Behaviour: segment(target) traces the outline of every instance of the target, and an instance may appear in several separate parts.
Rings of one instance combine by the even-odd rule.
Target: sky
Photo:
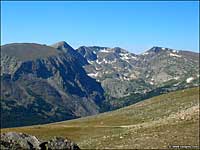
[[[179,50],[187,50],[199,52],[199,6],[198,2],[181,1],[177,2],[157,1],[152,2],[148,1],[137,2],[132,1],[122,2],[112,1],[108,2],[98,1],[89,2],[85,1],[81,2],[52,1],[24,2],[14,1],[16,2],[1,2],[1,45],[9,43],[23,42],[30,43],[37,43],[50,45],[59,41],[65,41],[74,48],[77,48],[82,45],[89,46],[95,45],[99,46],[116,47],[124,48],[134,53],[139,54],[154,46],[158,46],[176,49]]]

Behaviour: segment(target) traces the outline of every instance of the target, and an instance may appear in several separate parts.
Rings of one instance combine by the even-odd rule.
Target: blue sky
[[[149,2],[145,1],[141,2],[88,2],[83,2],[2,2],[1,17],[1,45],[16,42],[25,42],[47,44],[51,44],[60,41],[65,41],[75,48],[77,48],[82,45],[95,45],[113,47],[119,46],[135,53],[140,53],[154,46],[158,46],[195,51],[199,52],[199,6],[198,2]]]

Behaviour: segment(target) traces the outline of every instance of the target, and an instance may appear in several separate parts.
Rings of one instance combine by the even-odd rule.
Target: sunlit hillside
[[[84,118],[50,124],[16,128],[9,128],[0,130],[3,132],[13,131],[22,132],[34,135],[43,139],[48,139],[54,136],[62,136],[70,138],[78,144],[82,148],[100,148],[98,149],[107,148],[123,149],[138,148],[167,148],[173,145],[182,145],[199,146],[199,88],[192,88],[158,96],[118,110]]]

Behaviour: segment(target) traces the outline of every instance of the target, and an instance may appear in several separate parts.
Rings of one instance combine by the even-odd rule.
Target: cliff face
[[[99,106],[104,98],[102,89],[100,83],[96,82],[96,80],[89,77],[81,66],[74,57],[74,56],[68,53],[61,52],[56,49],[47,46],[36,44],[22,43],[24,44],[10,44],[1,47],[2,56],[1,59],[1,93],[2,127],[20,126],[58,121],[80,117],[99,113]]]

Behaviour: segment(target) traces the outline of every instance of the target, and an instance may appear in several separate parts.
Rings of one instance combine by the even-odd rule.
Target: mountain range
[[[131,53],[124,49],[117,47],[113,48],[103,47],[96,47],[98,46],[88,47],[82,46],[76,50],[85,57],[90,64],[85,66],[84,67],[88,75],[96,79],[100,82],[105,91],[106,101],[104,101],[106,109],[110,109],[110,110],[118,108],[132,104],[142,99],[147,98],[164,93],[175,90],[182,89],[199,85],[199,53],[192,52],[188,51],[176,50],[168,48],[158,47],[153,47],[142,54],[138,55]]]
[[[14,43],[1,46],[1,127],[11,127],[46,123],[71,119],[97,114],[103,112],[112,110],[136,103],[150,97],[177,90],[192,87],[199,86],[199,53],[170,49],[171,48],[154,47],[139,55],[134,54],[124,49],[117,47],[113,48],[94,46],[82,46],[77,49],[73,49],[70,45],[63,41],[49,46],[33,43]]]

